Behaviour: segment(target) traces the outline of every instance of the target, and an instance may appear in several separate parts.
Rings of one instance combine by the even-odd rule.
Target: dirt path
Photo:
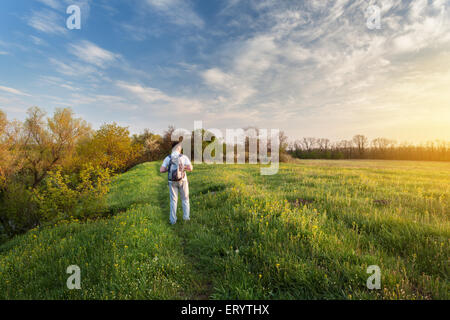
[[[161,174],[165,178],[157,185],[160,192],[158,197],[161,213],[167,221],[167,227],[173,230],[176,236],[179,240],[184,257],[187,263],[192,270],[194,276],[191,280],[191,283],[186,283],[186,287],[180,293],[180,298],[185,299],[205,300],[209,299],[213,291],[212,280],[206,271],[202,269],[200,265],[197,261],[196,256],[192,254],[192,250],[189,250],[190,242],[188,235],[190,224],[197,223],[192,221],[186,222],[182,220],[182,211],[180,198],[178,202],[178,208],[177,213],[178,219],[176,225],[170,225],[169,220],[169,212],[170,208],[168,184],[167,179],[167,174]],[[201,251],[195,254],[201,255]],[[159,175],[159,168],[157,168],[158,172]]]

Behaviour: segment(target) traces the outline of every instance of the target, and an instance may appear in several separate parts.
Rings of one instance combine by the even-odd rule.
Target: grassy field
[[[179,221],[174,227],[168,224],[168,202],[167,175],[158,173],[160,162],[142,164],[115,179],[108,199],[113,217],[89,222],[62,222],[55,226],[31,231],[0,246],[0,298],[9,299],[449,299],[450,203],[450,163],[391,161],[302,161],[294,165],[282,164],[278,175],[261,177],[258,166],[240,165],[198,165],[190,175],[191,221],[184,224],[181,218],[181,204],[179,204]],[[81,267],[81,290],[68,290],[66,269],[70,264]],[[381,269],[381,290],[369,290],[366,286],[368,265],[378,265]]]

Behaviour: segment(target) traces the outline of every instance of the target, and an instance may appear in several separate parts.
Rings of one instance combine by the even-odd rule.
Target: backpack
[[[174,155],[176,156],[169,155],[168,176],[168,180],[171,181],[178,181],[182,180],[185,176],[184,164],[181,158],[183,156],[180,154],[178,155]]]

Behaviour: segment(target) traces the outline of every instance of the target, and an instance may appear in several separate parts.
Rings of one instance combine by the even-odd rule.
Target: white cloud
[[[28,25],[41,32],[57,35],[60,34],[67,34],[68,30],[66,27],[66,18],[67,20],[66,9],[71,5],[76,5],[80,8],[81,12],[82,28],[89,21],[90,9],[90,4],[91,0],[39,0],[37,1],[50,8],[43,7],[45,8],[41,10],[32,12],[31,17],[24,17],[28,21]]]
[[[55,0],[37,0],[40,2],[52,8],[53,9],[59,9],[63,6],[62,5],[61,1]]]
[[[30,36],[30,37],[34,44],[39,45],[46,45],[47,43],[42,39],[38,37],[31,35]]]
[[[51,85],[49,86],[55,87],[53,86],[58,86],[65,89],[72,91],[81,91],[81,88],[75,86],[73,82],[58,77],[50,76],[41,76],[39,79],[39,84],[43,84],[46,86]]]
[[[78,58],[83,61],[94,65],[101,68],[104,68],[109,65],[121,58],[120,55],[101,48],[93,43],[85,40],[84,40],[76,44],[69,44],[69,51]]]
[[[83,19],[83,15],[87,17],[87,15],[89,15],[90,8],[90,4],[91,0],[39,0],[37,1],[53,9],[58,12],[65,13],[67,7],[71,5],[76,5],[80,7],[82,13],[82,17]],[[107,7],[107,5],[105,4],[101,4],[103,8]]]
[[[155,88],[148,87],[144,87],[140,85],[136,84],[131,84],[124,82],[118,82],[117,85],[122,88],[125,89],[134,94],[146,102],[166,101],[170,101],[172,99],[171,98],[159,90]]]
[[[173,96],[167,94],[156,88],[149,87],[145,87],[139,84],[129,83],[122,81],[118,81],[116,85],[132,94],[132,97],[136,97],[140,100],[151,105],[157,113],[164,114],[175,114],[184,115],[194,113],[200,113],[203,108],[203,103],[199,100],[190,98]]]
[[[219,88],[222,87],[227,87],[231,84],[232,80],[232,77],[224,72],[217,68],[211,68],[213,69],[206,70],[203,74],[203,76],[207,83],[211,85]]]
[[[409,14],[412,21],[417,20],[415,19],[420,18],[423,12],[427,6],[428,5],[428,1],[426,0],[413,0],[415,1],[411,1]]]
[[[211,87],[215,89],[228,95],[228,99],[227,102],[230,107],[236,105],[242,104],[248,98],[252,96],[255,92],[252,86],[251,86],[236,75],[232,75],[228,74],[217,68],[213,68],[207,70],[202,73],[202,76],[205,82]],[[223,101],[223,97],[220,99]]]
[[[97,73],[97,69],[91,66],[72,62],[66,63],[60,60],[54,58],[50,58],[49,61],[56,67],[56,71],[62,74],[69,76],[85,76],[85,75]]]
[[[188,26],[203,27],[204,23],[202,19],[198,16],[191,6],[189,1],[185,0],[146,0],[146,4],[152,9],[161,14],[169,18],[172,23],[183,26]]]
[[[46,9],[41,11],[37,11],[33,12],[32,16],[28,18],[28,25],[41,32],[52,34],[65,34],[68,30],[65,28],[66,24],[64,17],[58,14],[53,11]]]
[[[4,86],[0,86],[0,91],[3,91],[11,94],[23,96],[30,96],[30,95],[19,90],[9,87]]]

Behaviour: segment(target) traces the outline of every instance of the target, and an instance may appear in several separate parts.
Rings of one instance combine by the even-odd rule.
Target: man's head
[[[172,152],[177,151],[175,152],[181,153],[182,147],[182,142],[172,142],[171,148],[172,146]]]

